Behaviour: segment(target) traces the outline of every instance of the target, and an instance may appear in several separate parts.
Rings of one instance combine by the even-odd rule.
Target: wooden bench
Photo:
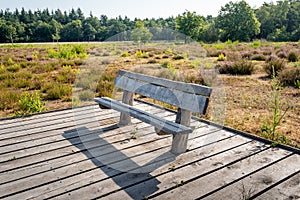
[[[119,125],[123,126],[131,123],[131,117],[136,118],[146,123],[153,125],[157,134],[161,135],[164,134],[172,134],[173,138],[171,152],[177,154],[186,152],[187,146],[188,134],[193,131],[190,127],[192,112],[196,113],[205,114],[208,104],[211,92],[211,88],[194,84],[185,83],[144,75],[123,70],[119,70],[114,84],[114,86],[123,90],[122,102],[117,101],[107,97],[94,98],[94,101],[98,103],[101,108],[110,108],[121,112]],[[170,121],[138,109],[133,107],[133,98],[134,94],[139,94],[177,107],[178,109],[175,122]]]

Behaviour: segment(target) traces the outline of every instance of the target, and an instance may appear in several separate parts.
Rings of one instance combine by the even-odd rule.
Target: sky
[[[8,8],[13,12],[16,8],[21,9],[23,6],[27,11],[28,9],[35,10],[39,9],[42,10],[48,8],[50,11],[53,10],[59,9],[63,11],[69,11],[73,8],[75,9],[80,8],[84,13],[86,17],[92,12],[93,16],[98,17],[103,14],[108,16],[110,18],[121,16],[126,16],[131,19],[138,18],[142,19],[149,18],[157,18],[161,17],[164,18],[172,16],[176,17],[178,14],[182,14],[185,10],[194,11],[198,14],[204,16],[210,15],[217,16],[219,9],[231,0],[149,0],[145,1],[139,0],[1,0],[0,9],[4,10]],[[272,2],[267,0],[245,0],[252,8],[258,8],[265,2]]]

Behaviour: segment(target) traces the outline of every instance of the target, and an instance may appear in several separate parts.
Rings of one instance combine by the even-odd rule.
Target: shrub
[[[163,68],[167,68],[172,67],[172,64],[169,62],[165,62],[160,66]]]
[[[62,70],[58,72],[58,74],[56,78],[57,81],[63,83],[74,83],[74,82],[76,78],[76,76],[79,71],[79,69],[73,69],[72,66],[63,66],[63,69]]]
[[[252,55],[252,53],[248,51],[244,52],[243,51],[241,55],[243,59],[250,59]]]
[[[173,58],[173,60],[179,60],[184,59],[184,56],[180,55],[175,55]]]
[[[2,74],[6,72],[6,69],[4,65],[0,63],[0,74]]]
[[[298,54],[297,56],[296,52],[292,51],[290,52],[289,53],[287,57],[288,61],[291,62],[298,62]]]
[[[19,71],[21,69],[20,65],[16,64],[9,66],[6,68],[7,71],[12,72],[14,73]]]
[[[55,83],[51,85],[51,88],[48,88],[46,91],[46,99],[51,100],[56,100],[60,99],[69,98],[72,94],[72,89],[71,85],[67,84],[59,84]]]
[[[127,52],[125,52],[121,54],[121,57],[129,57],[131,55]]]
[[[284,60],[282,59],[280,59],[276,57],[271,56],[266,62],[265,67],[264,65],[264,69],[268,76],[271,77],[273,74],[273,69],[274,67],[274,71],[276,77],[280,71],[284,69],[286,64]]]
[[[17,111],[16,114],[18,115],[22,115],[35,113],[44,111],[45,109],[45,103],[41,101],[40,95],[36,92],[32,93],[24,92],[20,97],[18,104],[20,108],[20,111]]]
[[[218,56],[217,61],[225,61],[226,60],[226,56],[222,53]]]
[[[257,40],[255,41],[253,41],[251,45],[252,47],[256,48],[261,46],[261,41]]]
[[[287,56],[286,52],[282,51],[279,51],[279,53],[278,51],[276,55],[280,58],[283,58],[281,59],[287,58]]]
[[[242,61],[230,62],[223,62],[217,65],[217,68],[221,74],[241,75],[250,75],[252,74],[254,70],[254,66],[252,62],[241,60]]]
[[[0,87],[0,110],[3,110],[10,109],[14,108],[16,103],[18,100],[20,95],[19,92],[10,90],[2,90]]]
[[[253,55],[251,58],[251,60],[261,61],[265,61],[266,59],[266,57],[264,55],[260,54],[255,54],[257,55]]]
[[[93,92],[89,90],[84,90],[86,91],[81,91],[79,94],[79,99],[82,101],[92,101],[94,97],[94,93]]]
[[[278,75],[278,79],[281,84],[285,86],[297,86],[297,84],[300,80],[300,68],[289,68],[282,70]]]

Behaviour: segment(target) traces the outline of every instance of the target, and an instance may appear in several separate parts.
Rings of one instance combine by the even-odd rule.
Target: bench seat
[[[112,99],[107,97],[103,97],[101,98],[94,98],[94,101],[103,106],[109,108],[116,110],[122,113],[125,113],[146,123],[150,124],[160,130],[166,133],[171,134],[186,134],[194,132],[191,128],[159,117],[144,111],[138,109],[128,105]]]

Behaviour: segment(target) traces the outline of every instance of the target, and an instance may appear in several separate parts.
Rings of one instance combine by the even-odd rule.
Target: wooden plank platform
[[[98,106],[93,105],[84,107],[40,114],[24,118],[0,120],[0,199],[123,199],[269,199],[300,199],[300,155],[298,150],[278,146],[274,148],[260,140],[235,131],[219,128],[193,118],[191,125],[196,128],[189,137],[188,149],[186,153],[176,156],[170,152],[172,136],[158,136],[155,132],[153,127],[134,118],[131,125],[123,127],[115,126],[120,114],[113,110],[100,110]],[[135,102],[136,107],[169,120],[175,120],[175,114],[166,110],[140,102]]]

